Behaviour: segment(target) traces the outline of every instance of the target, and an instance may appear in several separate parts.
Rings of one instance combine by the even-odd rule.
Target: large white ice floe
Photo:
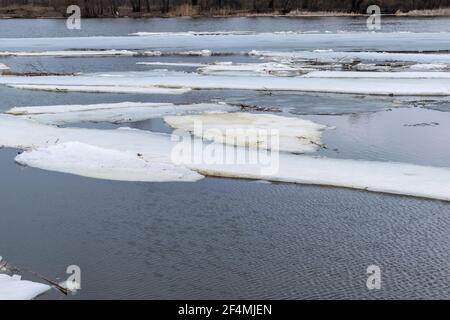
[[[44,284],[23,280],[18,276],[11,276],[4,274],[0,274],[0,300],[29,300],[33,299],[51,289],[50,286]]]
[[[165,66],[184,67],[202,67],[209,66],[206,64],[199,63],[181,62],[138,62],[135,64],[140,65],[159,66]]]
[[[129,102],[124,102],[120,103],[99,104],[87,105],[62,105],[46,106],[16,107],[9,110],[5,113],[32,119],[44,124],[61,125],[69,123],[86,122],[102,122],[121,123],[141,121],[149,119],[158,118],[168,115],[172,115],[193,114],[207,112],[221,112],[236,111],[237,107],[221,103],[206,103],[183,105],[177,105],[170,103],[151,103]]]
[[[142,50],[168,52],[173,52],[181,49],[185,51],[196,51],[207,49],[217,52],[231,52],[236,53],[247,52],[251,50],[270,51],[276,50],[281,47],[288,51],[299,50],[332,49],[336,51],[345,51],[351,48],[356,51],[385,51],[389,50],[397,52],[404,51],[435,51],[448,50],[448,44],[450,40],[450,33],[362,33],[347,33],[331,34],[327,33],[317,34],[286,33],[264,33],[232,34],[210,33],[199,36],[186,36],[186,33],[162,33],[142,36],[92,37],[38,38],[14,38],[0,39],[0,51],[19,52],[60,51],[69,50]]]
[[[315,185],[331,186],[358,189],[369,191],[429,198],[450,201],[450,168],[428,167],[402,163],[323,158],[289,154],[280,154],[279,161],[279,170],[274,174],[262,174],[261,166],[239,165],[220,166],[203,164],[190,167],[205,175],[235,178],[242,178]]]
[[[235,35],[248,35],[255,34],[255,32],[247,31],[189,31],[185,32],[141,32],[131,33],[128,35],[133,36],[148,36],[146,37],[153,36],[212,36]]]
[[[138,153],[130,151],[121,151],[113,149],[107,149],[78,142],[67,142],[24,152],[16,157],[15,161],[20,164],[47,170],[72,174],[100,179],[127,181],[156,182],[183,181],[196,181],[202,179],[203,176],[183,166],[179,166],[166,162],[161,162],[148,160]]]
[[[124,128],[113,130],[107,130],[72,128],[59,128],[38,123],[34,121],[11,115],[0,115],[0,130],[3,135],[0,138],[0,146],[28,150],[16,158],[19,163],[44,169],[112,180],[137,181],[196,181],[202,177],[184,166],[179,166],[172,163],[170,159],[172,145],[169,136],[131,129]]]
[[[224,154],[237,154],[238,158],[253,158],[259,150],[214,143],[207,144],[199,140],[177,140],[168,135],[130,129],[105,130],[73,128],[60,128],[42,124],[15,116],[7,115],[0,115],[0,146],[31,150],[35,150],[23,156],[19,155],[18,159],[21,163],[75,174],[96,175],[96,170],[88,170],[64,155],[66,151],[82,163],[88,165],[93,158],[97,162],[93,168],[101,168],[104,161],[104,168],[111,168],[103,172],[105,178],[118,178],[119,174],[114,173],[117,162],[113,159],[92,155],[94,150],[105,155],[121,155],[118,160],[121,166],[120,179],[131,180],[138,175],[128,172],[128,161],[132,162],[130,168],[142,169],[139,158],[151,164],[168,164],[165,170],[192,170],[202,175],[309,184],[343,187],[450,201],[450,168],[430,167],[399,163],[321,158],[284,153],[270,153],[270,161],[241,163],[230,163],[210,160],[205,154],[215,148],[215,159],[222,159]],[[181,150],[186,152],[187,158],[194,158],[194,162],[174,157]],[[85,161],[79,158],[81,152],[73,152],[75,148],[89,150]],[[158,179],[166,181],[167,176],[173,178],[174,172],[163,176],[158,175]],[[197,181],[200,177],[187,172],[184,178],[189,177]],[[27,155],[34,161],[25,161]],[[76,167],[71,169],[68,164],[72,164]]]
[[[192,133],[196,136],[219,143],[223,143],[246,147],[260,148],[286,152],[299,153],[316,152],[321,143],[321,133],[327,127],[308,120],[280,116],[269,114],[235,113],[215,113],[213,114],[206,114],[182,116],[167,116],[164,119],[169,125],[177,129],[181,129]]]
[[[342,73],[337,74],[329,73],[322,74],[325,77],[298,76],[294,77],[256,76],[243,76],[239,77],[215,75],[201,75],[193,73],[175,72],[169,72],[165,73],[152,71],[153,72],[134,72],[112,73],[107,75],[101,74],[90,74],[75,76],[38,76],[34,77],[18,76],[0,76],[0,84],[26,89],[65,91],[108,92],[172,93],[181,93],[191,89],[231,89],[312,92],[339,93],[371,95],[411,95],[444,96],[450,95],[450,81],[447,77],[447,73],[438,73],[423,78],[421,73],[408,76],[403,73],[399,76],[379,77],[373,73],[363,72],[358,76],[360,72],[352,77],[348,77]]]
[[[366,51],[354,52],[326,50],[300,51],[263,51],[251,50],[248,55],[257,56],[277,61],[312,60],[322,62],[340,62],[345,61],[350,62],[360,60],[375,62],[409,62],[430,64],[439,63],[445,63],[450,64],[450,54],[422,53],[405,53],[383,52],[374,52]]]
[[[11,84],[6,86],[17,89],[32,90],[40,91],[61,92],[77,92],[100,93],[114,93],[118,94],[122,93],[147,94],[182,94],[190,91],[190,88],[168,88],[153,86],[136,87],[123,85],[124,86],[99,86],[93,85],[89,86],[81,85],[41,85],[15,84]]]
[[[450,79],[450,72],[364,72],[342,71],[313,71],[303,76],[307,78],[342,79],[358,79],[356,80],[365,79]]]
[[[231,76],[262,75],[275,75],[279,76],[296,74],[300,73],[301,69],[291,66],[285,64],[277,63],[256,63],[242,64],[244,63],[237,64],[222,62],[201,67],[197,70],[202,74],[211,75],[227,75]]]
[[[410,70],[417,71],[436,71],[449,70],[450,68],[450,64],[445,64],[442,63],[438,64],[416,64],[409,66]]]
[[[275,75],[279,76],[292,75],[297,75],[303,72],[306,72],[304,68],[295,67],[285,64],[271,62],[265,63],[238,63],[236,64],[232,62],[216,62],[212,64],[191,63],[183,62],[176,63],[164,62],[138,62],[139,65],[160,66],[185,67],[197,67],[197,72],[206,75],[226,75],[230,76]]]
[[[113,49],[111,50],[67,50],[53,51],[31,52],[33,51],[23,52],[0,51],[0,57],[7,57],[11,56],[24,57],[54,56],[59,57],[93,57],[100,56],[98,57],[117,56],[132,56],[140,54],[136,51],[124,50],[117,50]]]

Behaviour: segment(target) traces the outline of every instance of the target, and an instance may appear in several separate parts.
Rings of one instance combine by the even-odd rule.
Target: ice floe
[[[209,75],[219,75],[240,76],[260,74],[261,75],[275,75],[279,76],[290,75],[297,75],[301,73],[301,69],[291,66],[285,64],[277,63],[264,63],[234,64],[230,62],[221,62],[223,63],[218,63],[200,67],[198,70],[199,73]]]
[[[137,62],[138,65],[142,65],[159,66],[166,66],[185,67],[204,67],[209,66],[206,64],[198,63],[178,62]]]
[[[341,187],[401,195],[405,195],[450,201],[450,168],[429,167],[402,163],[370,161],[322,158],[289,154],[280,154],[279,163],[279,170],[274,174],[262,174],[259,166],[234,165],[226,166],[208,165],[204,164],[190,167],[207,176],[214,176],[283,182]]]
[[[213,36],[234,35],[248,35],[255,34],[255,32],[247,31],[188,31],[186,32],[141,32],[131,33],[128,35],[133,36]]]
[[[416,64],[411,66],[410,65],[410,69],[416,71],[435,71],[448,70],[450,67],[450,65],[448,64]]]
[[[236,64],[232,62],[216,62],[212,64],[193,63],[183,62],[138,62],[137,65],[162,66],[187,67],[196,67],[199,73],[207,75],[224,75],[235,76],[258,75],[275,75],[280,76],[301,74],[304,69],[284,64],[271,62],[267,63],[238,63]]]
[[[182,55],[189,56],[210,56],[212,55],[212,51],[208,49],[201,49],[203,50],[193,51],[182,51],[176,54]]]
[[[14,159],[20,164],[47,170],[72,174],[100,179],[127,181],[154,182],[187,181],[197,181],[204,177],[186,167],[173,165],[174,164],[148,160],[138,153],[129,151],[121,151],[113,149],[107,149],[78,142],[68,142],[23,152]]]
[[[2,134],[0,138],[0,146],[27,150],[15,159],[18,163],[45,169],[91,177],[111,180],[159,182],[164,181],[196,181],[203,177],[184,166],[179,166],[171,162],[171,150],[173,146],[169,136],[127,128],[108,130],[73,128],[62,128],[41,124],[34,121],[11,115],[0,115],[0,130]]]
[[[45,124],[60,125],[69,123],[88,122],[103,122],[120,123],[133,122],[162,117],[168,115],[194,114],[208,112],[223,112],[236,111],[237,107],[221,103],[204,103],[184,105],[177,105],[170,103],[152,103],[124,102],[122,103],[99,104],[89,105],[65,105],[45,106],[23,107],[15,107],[5,112],[8,114],[19,116],[34,120]]]
[[[0,75],[4,72],[8,70],[10,70],[10,68],[4,64],[2,63],[0,63]]]
[[[214,147],[217,152],[216,159],[223,159],[223,153],[234,153],[240,155],[258,153],[256,149],[213,143],[205,145],[199,140],[200,151],[192,147],[192,140],[176,140],[167,135],[131,129],[101,130],[96,129],[62,128],[45,125],[15,116],[7,115],[0,115],[0,146],[31,150],[23,155],[19,155],[17,160],[24,164],[82,175],[98,177],[97,168],[101,173],[102,178],[132,180],[140,177],[135,170],[143,170],[143,162],[154,168],[161,168],[165,164],[165,171],[180,170],[176,172],[167,172],[157,175],[157,180],[162,181],[177,179],[196,180],[202,177],[182,170],[193,170],[201,175],[238,178],[343,187],[372,191],[429,198],[450,201],[450,168],[431,167],[400,163],[321,158],[284,153],[271,154],[271,161],[262,163],[226,163],[211,161],[177,161],[173,156],[175,150],[193,151],[187,154],[188,158],[203,158],[202,145],[206,151]],[[87,153],[85,160],[80,158]],[[118,166],[119,174],[114,172]],[[131,162],[129,171],[127,165]],[[84,166],[93,165],[87,169]],[[268,170],[263,170],[268,165]]]
[[[216,89],[257,90],[338,93],[369,95],[411,95],[434,96],[450,96],[450,73],[440,72],[419,73],[411,72],[396,73],[368,72],[334,72],[313,72],[304,76],[287,77],[265,76],[243,76],[239,77],[216,75],[204,75],[192,73],[176,72],[129,72],[105,74],[89,74],[74,76],[37,76],[33,77],[19,76],[0,76],[0,84],[11,86],[24,89],[62,91],[99,92],[115,92],[177,94],[183,93],[191,89]]]
[[[18,276],[11,276],[4,274],[0,274],[0,300],[29,300],[33,299],[51,289],[48,285],[33,282],[20,279],[22,278]]]
[[[375,78],[382,79],[450,79],[450,72],[413,72],[415,71],[407,72],[363,72],[341,71],[314,71],[303,76],[309,78],[337,78],[358,79],[356,80],[365,79]]]
[[[99,86],[93,85],[89,86],[81,85],[46,85],[8,84],[7,86],[12,88],[28,90],[45,91],[68,92],[80,92],[103,93],[125,93],[148,94],[182,94],[190,91],[190,88],[168,88],[152,86],[137,87],[127,86]]]
[[[450,63],[450,54],[418,53],[404,53],[382,52],[371,52],[369,51],[353,52],[342,51],[336,52],[332,50],[296,51],[289,51],[285,52],[279,51],[260,51],[254,50],[249,52],[249,55],[272,59],[277,61],[281,60],[285,61],[300,60],[314,60],[322,62],[339,62],[346,61],[350,62],[360,60],[382,62],[404,62],[427,63]]]
[[[0,57],[7,57],[11,56],[24,57],[52,56],[59,57],[93,57],[98,56],[102,57],[113,56],[131,56],[138,55],[138,52],[127,50],[117,50],[113,49],[111,50],[64,50],[58,51],[26,52],[18,52],[0,51]]]
[[[287,152],[300,153],[315,152],[321,146],[321,133],[327,127],[308,120],[280,116],[269,114],[235,113],[215,113],[213,114],[206,114],[183,116],[168,116],[163,118],[167,123],[174,128],[184,130],[192,133],[196,136],[219,143],[248,147],[268,149]]]
[[[368,71],[387,72],[392,71],[392,67],[390,66],[388,66],[373,64],[358,63],[352,66],[351,65],[352,70],[361,71]]]
[[[30,52],[76,50],[157,50],[162,52],[169,51],[197,51],[207,49],[216,52],[231,52],[236,53],[247,52],[251,50],[272,51],[282,47],[285,51],[301,50],[332,49],[336,51],[346,51],[350,48],[355,51],[387,51],[404,52],[437,51],[448,50],[448,44],[450,40],[450,33],[397,33],[345,33],[331,34],[327,33],[315,34],[287,33],[262,33],[240,34],[228,34],[212,33],[199,36],[188,36],[184,33],[163,33],[139,36],[93,37],[14,38],[0,39],[0,50],[12,52]]]

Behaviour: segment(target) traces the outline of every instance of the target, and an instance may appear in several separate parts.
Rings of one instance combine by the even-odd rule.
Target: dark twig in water
[[[436,122],[430,122],[428,123],[422,123],[410,124],[406,124],[403,126],[408,127],[418,127],[433,126],[437,126],[440,124]]]
[[[77,74],[73,73],[55,73],[42,71],[34,72],[20,72],[7,71],[3,72],[3,75],[10,76],[25,76],[29,77],[46,76],[73,76]]]
[[[4,261],[0,261],[0,272],[5,272],[9,274],[17,274],[20,272],[27,272],[43,280],[62,293],[62,294],[67,295],[70,293],[70,290],[61,286],[61,285],[56,282],[51,280],[46,277],[41,275],[38,273],[33,271],[26,268],[20,268],[12,265],[6,261],[2,260]]]
[[[258,106],[254,105],[240,104],[241,111],[249,111],[268,112],[282,112],[280,108],[274,107],[268,107]]]

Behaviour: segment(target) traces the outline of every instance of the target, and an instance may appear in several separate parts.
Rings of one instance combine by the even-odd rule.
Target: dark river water
[[[450,203],[337,188],[210,178],[194,183],[141,183],[105,181],[17,166],[14,161],[17,150],[3,149],[0,154],[0,255],[17,266],[33,270],[51,279],[66,280],[66,266],[79,265],[82,271],[82,289],[72,296],[64,297],[54,290],[39,299],[353,299],[450,298]],[[269,96],[247,91],[233,90],[192,91],[182,95],[158,95],[59,93],[24,91],[0,87],[0,112],[15,106],[98,103],[127,101],[188,103],[217,101],[277,106],[286,112],[337,128],[325,132],[323,139],[328,148],[320,151],[320,155],[336,158],[397,161],[434,166],[450,167],[450,103],[445,99],[417,105],[413,102],[399,102],[393,97],[362,97],[349,95],[285,94]],[[196,19],[181,18],[177,19],[124,19],[84,20],[81,31],[66,30],[63,20],[0,20],[0,38],[112,35],[126,35],[131,32],[248,30],[261,32],[278,31],[365,31],[365,18],[240,18]],[[15,71],[44,70],[54,72],[147,71],[151,66],[135,65],[140,61],[181,61],[198,62],[221,61],[248,62],[255,58],[244,56],[231,57],[122,57],[100,58],[12,57],[0,59]],[[450,31],[449,18],[385,18],[382,32],[433,32]],[[374,264],[381,267],[382,285],[380,290],[371,291],[366,288],[367,267]],[[161,119],[128,124],[142,130],[170,132]],[[82,125],[109,128],[118,126],[103,123]],[[438,123],[433,126],[414,126],[419,123]],[[23,278],[38,280],[24,272]]]

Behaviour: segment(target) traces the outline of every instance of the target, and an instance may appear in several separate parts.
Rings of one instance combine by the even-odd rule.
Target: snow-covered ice
[[[355,74],[340,72],[335,73],[331,72],[314,72],[306,76],[286,77],[264,76],[243,76],[239,77],[214,75],[202,75],[193,73],[175,72],[152,72],[130,72],[103,74],[90,74],[75,76],[38,76],[34,77],[18,76],[0,76],[0,84],[26,89],[64,91],[105,92],[173,93],[171,94],[181,93],[191,89],[220,89],[290,91],[305,92],[340,93],[370,95],[409,95],[446,96],[450,95],[450,73],[427,73],[403,72],[396,76],[389,73],[373,72],[355,72]]]
[[[179,62],[137,62],[138,65],[142,65],[159,66],[166,66],[185,67],[205,67],[209,65],[205,64],[199,63]]]
[[[107,149],[113,149],[121,151],[131,151],[147,155],[154,159],[162,157],[166,162],[169,158],[171,145],[167,143],[167,135],[160,134],[128,128],[122,128],[111,130],[90,129],[78,128],[59,128],[54,126],[42,124],[35,121],[16,116],[4,114],[0,114],[0,147],[8,147],[22,149],[30,149],[49,146],[60,143],[69,142],[79,142]]]
[[[440,63],[442,64],[415,64],[411,66],[410,67],[411,70],[418,71],[439,71],[446,70],[450,69],[450,64],[444,64]]]
[[[113,149],[107,149],[78,142],[68,142],[23,152],[14,159],[20,164],[42,169],[73,174],[100,179],[127,181],[154,182],[187,181],[191,182],[199,180],[203,178],[203,176],[185,167],[176,165],[166,162],[161,162],[148,160],[138,153],[127,151],[121,151]]]
[[[203,175],[308,184],[324,185],[429,198],[450,201],[450,168],[430,167],[401,163],[321,158],[283,153],[274,153],[272,158],[275,170],[269,173],[261,169],[267,164],[232,164],[201,162],[188,162],[184,164],[174,163]],[[133,160],[130,168],[140,167],[133,155],[152,164],[169,164],[165,169],[172,170],[174,149],[190,150],[193,141],[173,141],[169,135],[160,134],[132,129],[105,130],[74,128],[59,128],[41,124],[12,115],[0,115],[0,146],[29,150],[36,149],[28,154],[33,161],[28,164],[66,171],[78,174],[82,171],[84,175],[95,175],[96,170],[88,170],[73,162],[73,158],[64,158],[65,150],[76,157],[79,152],[73,152],[70,148],[88,145],[92,147],[89,152],[95,151],[93,156],[86,157],[88,163],[79,160],[87,165],[93,158],[98,162],[94,168],[101,168],[103,160],[106,168],[111,168],[109,173],[105,170],[104,174],[116,175],[112,172],[117,164],[111,159],[95,155],[100,148],[109,150],[115,157],[119,151],[125,153],[120,159],[121,179],[130,179],[131,175],[127,169],[127,162]],[[238,153],[257,152],[255,149],[238,147],[212,143],[217,151]],[[67,167],[71,162],[76,169]],[[217,158],[222,158],[218,153]]]
[[[41,123],[47,124],[60,125],[69,123],[88,122],[102,122],[121,123],[141,121],[149,119],[158,118],[168,115],[172,115],[193,114],[207,112],[222,112],[237,111],[238,108],[233,106],[222,103],[204,103],[184,105],[177,105],[170,103],[151,103],[129,102],[124,102],[120,103],[99,104],[87,105],[64,105],[46,106],[16,107],[6,111],[6,113],[35,120]]]
[[[153,86],[136,87],[123,85],[124,86],[99,86],[93,85],[89,86],[81,85],[43,85],[13,84],[6,85],[11,88],[27,90],[58,92],[79,92],[102,93],[114,93],[118,94],[123,93],[148,94],[182,94],[190,91],[190,88],[169,88]]]
[[[236,113],[215,113],[213,114],[207,114],[180,116],[166,116],[164,119],[170,126],[190,132],[199,137],[219,143],[224,143],[238,146],[268,149],[285,152],[300,153],[315,152],[321,144],[321,133],[327,127],[308,120],[301,119],[268,114]]]
[[[248,35],[255,34],[255,32],[247,31],[189,31],[185,32],[139,32],[131,33],[128,35],[133,36],[147,36],[145,37],[154,36],[211,36],[234,35]]]
[[[17,157],[16,161],[24,165],[35,166],[39,168],[105,179],[131,181],[195,181],[201,178],[201,175],[197,174],[186,167],[174,165],[170,160],[172,145],[168,135],[154,133],[126,128],[110,130],[71,128],[62,128],[41,124],[34,121],[11,115],[0,115],[0,146],[27,150]]]
[[[44,284],[23,280],[17,276],[11,276],[4,274],[0,274],[0,300],[29,300],[33,299],[49,290],[50,290],[50,286]]]
[[[402,163],[323,158],[289,154],[280,154],[279,163],[280,168],[276,174],[262,174],[259,166],[232,165],[228,166],[206,165],[198,165],[190,167],[205,175],[234,178],[242,178],[280,182],[287,182],[303,184],[331,186],[402,195],[406,195],[450,201],[450,168],[444,168],[414,165]]]
[[[254,56],[258,56],[278,61],[284,61],[309,60],[332,63],[341,62],[345,61],[350,62],[360,60],[376,62],[399,62],[432,63],[450,63],[450,54],[422,53],[403,53],[385,52],[357,51],[342,51],[324,50],[302,51],[260,51],[254,50],[249,52],[249,55]]]
[[[198,70],[201,74],[212,75],[227,75],[231,76],[262,75],[277,75],[279,76],[296,74],[300,73],[301,69],[291,66],[285,64],[277,63],[250,63],[246,64],[240,63],[241,64],[225,63],[216,63],[199,68]]]
[[[266,33],[228,34],[212,33],[199,36],[188,36],[184,33],[168,33],[138,36],[86,37],[14,38],[0,39],[0,50],[12,52],[27,52],[77,50],[141,50],[171,52],[182,50],[191,51],[210,50],[216,52],[231,52],[236,53],[249,52],[250,50],[271,51],[281,48],[287,51],[292,51],[301,49],[310,51],[317,50],[332,49],[336,51],[346,51],[350,48],[354,51],[375,51],[382,52],[387,51],[404,52],[437,51],[448,50],[448,44],[450,40],[450,33],[445,32],[439,33],[366,33],[362,32],[356,33],[340,33],[336,34],[326,33],[305,34],[299,33]]]
[[[413,72],[415,71],[407,72],[363,72],[341,71],[314,71],[303,76],[307,78],[343,79],[341,78],[351,79],[355,79],[355,81],[360,81],[360,79],[371,79],[375,78],[384,79],[450,79],[450,72]]]
[[[0,51],[0,57],[10,57],[8,56],[26,57],[53,56],[58,57],[93,57],[100,56],[98,57],[117,56],[134,56],[140,54],[136,51],[124,50],[117,50],[113,49],[111,50],[71,50],[49,51],[35,52],[31,51],[26,52]]]

